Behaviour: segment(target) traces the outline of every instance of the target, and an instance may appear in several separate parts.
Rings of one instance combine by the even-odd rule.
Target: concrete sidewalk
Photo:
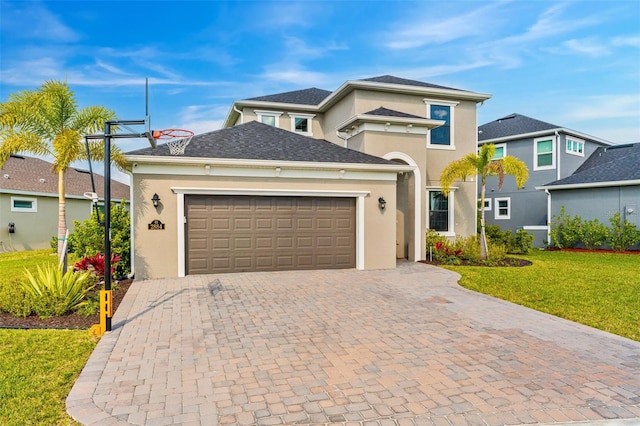
[[[457,285],[458,274],[425,264],[402,263],[394,270],[370,271],[342,270],[228,274],[135,282],[113,318],[114,331],[103,336],[67,399],[68,414],[86,425],[222,425],[329,424],[370,425],[492,425],[549,423],[576,424],[640,425],[640,343],[465,290]]]

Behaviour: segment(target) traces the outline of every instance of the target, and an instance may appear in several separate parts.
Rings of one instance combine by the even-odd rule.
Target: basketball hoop
[[[171,129],[157,130],[153,130],[153,138],[157,140],[165,141],[169,148],[171,155],[183,155],[186,147],[189,143],[194,134],[194,132],[188,130],[169,128]]]

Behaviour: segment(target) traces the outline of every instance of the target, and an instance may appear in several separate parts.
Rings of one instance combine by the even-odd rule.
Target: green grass
[[[0,330],[0,425],[65,425],[76,424],[66,413],[65,400],[72,386],[86,362],[96,343],[86,331],[56,330]]]
[[[444,266],[461,274],[460,284],[466,288],[493,296],[635,340],[640,342],[640,255],[631,255],[608,253],[585,253],[550,251],[534,251],[531,255],[521,256],[533,262],[533,266],[500,268],[457,266]]]
[[[0,425],[67,425],[76,424],[66,413],[65,400],[72,386],[94,348],[97,342],[91,338],[86,330],[22,330],[0,329]],[[40,250],[4,253],[0,253],[0,284],[24,277],[24,269],[35,270],[36,266],[48,263],[57,264],[57,257],[48,249]]]

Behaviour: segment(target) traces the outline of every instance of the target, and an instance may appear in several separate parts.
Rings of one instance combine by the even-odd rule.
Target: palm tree
[[[58,174],[59,213],[58,218],[58,253],[60,260],[65,256],[62,252],[64,238],[67,231],[64,176],[67,169],[73,162],[86,158],[86,149],[84,145],[84,135],[96,133],[104,129],[104,121],[115,119],[115,112],[100,106],[91,106],[78,110],[74,95],[66,82],[54,81],[47,81],[34,91],[22,91],[10,95],[8,101],[0,104],[0,168],[7,161],[11,154],[22,153],[29,153],[53,158],[53,171]],[[92,140],[89,143],[92,159],[104,159],[104,140]],[[126,163],[120,150],[113,146],[112,160],[122,170]]]
[[[488,176],[498,176],[498,191],[502,188],[505,175],[511,175],[515,176],[517,188],[521,189],[528,178],[528,170],[526,164],[518,158],[507,155],[499,159],[494,160],[495,150],[495,145],[491,144],[485,144],[480,147],[477,153],[469,153],[461,159],[452,162],[445,167],[441,174],[440,179],[442,190],[447,197],[451,186],[455,180],[465,180],[467,177],[476,175],[479,176],[481,183],[481,194],[479,207],[481,212],[481,234],[480,238],[481,252],[481,257],[483,260],[487,259],[488,249],[485,230],[485,216],[484,209],[486,186],[486,180]]]

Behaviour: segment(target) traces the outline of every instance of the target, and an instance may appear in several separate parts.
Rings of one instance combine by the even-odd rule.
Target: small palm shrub
[[[38,266],[35,275],[25,269],[26,281],[21,282],[23,289],[33,299],[33,312],[43,319],[53,316],[59,316],[81,307],[87,295],[95,286],[95,280],[91,276],[90,272],[76,272],[69,270],[63,274],[62,269],[54,265],[46,265],[42,267]]]

